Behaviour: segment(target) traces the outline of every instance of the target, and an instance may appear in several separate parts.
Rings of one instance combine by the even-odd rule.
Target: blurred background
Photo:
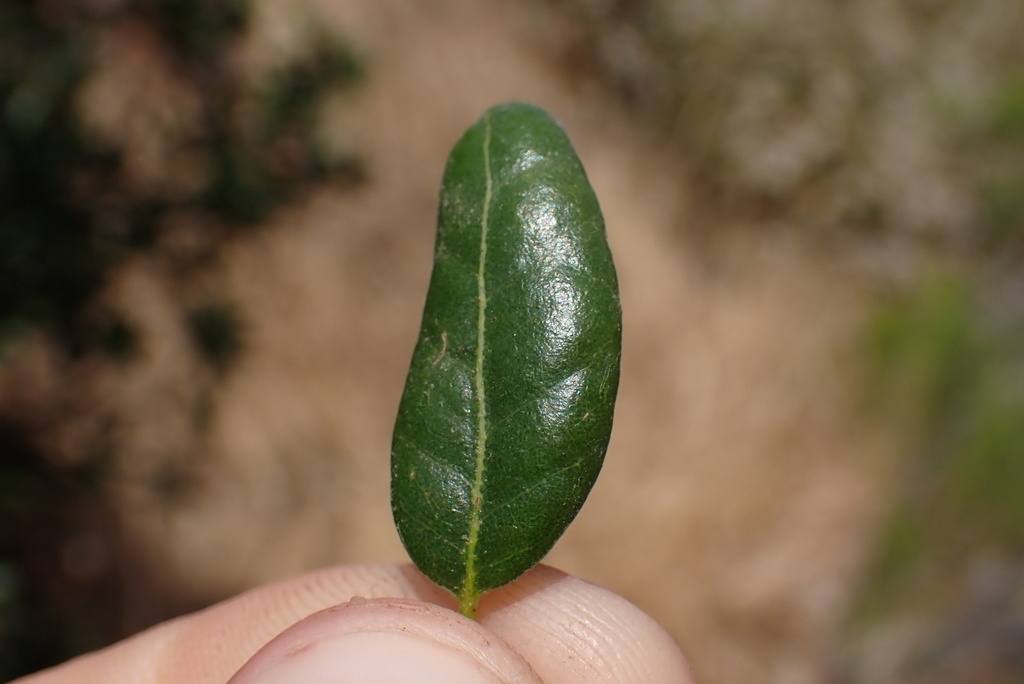
[[[1024,682],[1024,33],[1024,5],[1017,0],[492,0],[300,0],[7,0],[0,4],[0,680],[6,681],[276,578],[334,563],[404,560],[387,501],[390,433],[429,277],[438,186],[446,154],[464,129],[494,102],[523,98],[548,108],[568,129],[601,200],[619,270],[625,317],[623,375],[612,445],[593,496],[547,562],[620,592],[657,618],[681,644],[702,683]]]

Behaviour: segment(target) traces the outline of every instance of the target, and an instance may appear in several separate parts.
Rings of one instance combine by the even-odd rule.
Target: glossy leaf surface
[[[574,150],[561,128],[542,110],[522,103],[491,108],[457,143],[447,164],[442,185],[434,262],[421,329],[400,407],[392,447],[392,506],[399,533],[413,561],[429,577],[458,596],[462,613],[473,615],[479,594],[514,580],[545,556],[577,513],[597,477],[608,444],[619,375],[621,320],[617,281],[598,203]]]

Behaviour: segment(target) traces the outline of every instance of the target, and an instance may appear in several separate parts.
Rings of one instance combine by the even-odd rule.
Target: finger
[[[514,583],[485,596],[479,613],[481,623],[515,648],[544,680],[553,684],[685,684],[694,682],[687,663],[676,643],[657,623],[635,606],[617,594],[546,566],[539,566]]]
[[[264,644],[293,624],[318,611],[349,601],[352,597],[412,599],[454,609],[453,598],[409,566],[356,566],[326,569],[257,589],[194,615],[161,625],[118,645],[19,683],[26,684],[223,684]],[[615,594],[542,566],[509,586],[486,595],[479,614],[481,622],[522,654],[548,683],[602,682],[643,683],[691,681],[683,658],[670,638],[639,610]]]
[[[620,684],[692,681],[685,662],[675,644],[652,620],[620,596],[543,566],[512,586],[488,596],[480,610],[481,623],[473,622],[451,611],[423,603],[388,599],[350,603],[317,614],[283,633],[251,660],[230,684],[276,684],[295,681],[338,684],[361,681],[372,671],[379,681],[460,682],[537,682],[537,672],[550,682],[563,684],[613,682]],[[452,653],[464,656],[453,662]]]
[[[312,572],[252,590],[200,612],[162,624],[104,650],[78,658],[56,668],[11,684],[223,684],[261,647],[288,627],[316,612],[348,601],[354,597],[377,598],[395,597],[419,600],[453,608],[455,603],[449,595],[408,565],[347,565]]]

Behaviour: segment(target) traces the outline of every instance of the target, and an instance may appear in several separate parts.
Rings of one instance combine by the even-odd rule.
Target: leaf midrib
[[[475,444],[475,459],[473,484],[471,492],[469,528],[465,556],[465,579],[459,599],[460,611],[470,617],[474,616],[478,599],[477,584],[476,552],[481,524],[481,513],[487,438],[487,418],[484,373],[484,363],[486,323],[487,287],[485,270],[486,262],[490,204],[492,199],[493,183],[490,161],[491,124],[489,115],[484,122],[483,159],[485,179],[485,191],[481,219],[479,259],[477,274],[477,336],[474,383],[476,397],[477,429]]]

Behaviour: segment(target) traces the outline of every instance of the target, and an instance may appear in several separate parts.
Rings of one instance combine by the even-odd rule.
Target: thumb
[[[350,683],[403,684],[414,681],[425,684],[542,684],[541,680],[528,663],[498,636],[478,623],[434,604],[405,599],[355,599],[349,602],[314,614],[289,628],[265,646],[230,680],[229,684],[346,684]]]

